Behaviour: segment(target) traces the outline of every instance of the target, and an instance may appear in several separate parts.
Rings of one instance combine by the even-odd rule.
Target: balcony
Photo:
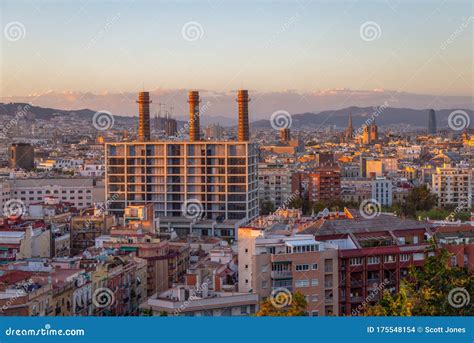
[[[372,284],[377,284],[377,286],[380,282],[381,281],[377,278],[369,278],[367,281],[369,286],[374,285]]]
[[[363,297],[361,296],[351,296],[350,298],[350,302],[361,302],[363,301]]]
[[[324,284],[325,288],[332,288],[333,286],[333,282],[331,281],[326,281]]]
[[[361,280],[351,280],[350,283],[351,287],[362,287],[363,283],[363,281]]]
[[[331,265],[326,266],[324,268],[324,272],[327,273],[332,273],[333,271],[333,266]]]
[[[333,302],[333,297],[325,297],[325,304],[332,304]]]
[[[289,271],[272,271],[271,274],[271,278],[275,279],[280,278],[291,278],[292,276],[292,272],[288,270]]]

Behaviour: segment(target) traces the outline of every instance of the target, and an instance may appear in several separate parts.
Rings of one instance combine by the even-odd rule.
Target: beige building
[[[432,192],[436,194],[438,199],[438,206],[453,205],[460,207],[465,207],[470,208],[472,204],[471,173],[471,169],[468,167],[452,167],[446,166],[441,168],[437,168],[435,173],[432,176]]]
[[[238,257],[239,261],[239,291],[245,293],[257,293],[261,299],[271,297],[273,292],[283,289],[293,293],[299,290],[307,299],[307,313],[311,316],[338,315],[338,279],[337,275],[338,265],[338,251],[335,246],[328,243],[315,241],[313,236],[296,234],[289,230],[268,230],[264,227],[250,227],[239,227],[238,247],[239,251]]]
[[[20,199],[27,207],[31,204],[45,201],[45,198],[52,197],[56,197],[62,202],[68,202],[77,208],[83,208],[92,206],[96,202],[104,202],[104,182],[90,178],[49,178],[51,179],[42,178],[34,179],[19,178],[8,180],[9,186],[9,192],[7,187],[4,187],[3,193],[10,193],[1,196],[7,199]]]
[[[181,316],[247,316],[255,314],[258,309],[258,295],[253,293],[221,292],[211,290],[204,284],[196,287],[190,286],[180,286],[173,288],[161,293],[155,294],[149,298],[147,302],[141,306],[142,310],[149,310],[151,315],[157,316],[165,312],[170,315]]]

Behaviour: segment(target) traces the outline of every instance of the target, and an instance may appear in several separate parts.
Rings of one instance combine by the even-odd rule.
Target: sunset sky
[[[110,93],[133,92],[142,89],[203,89],[218,92],[228,92],[242,87],[260,92],[296,92],[311,93],[334,89],[374,91],[386,90],[442,96],[469,96],[473,95],[473,37],[474,21],[471,1],[403,1],[399,0],[377,1],[226,1],[220,0],[198,1],[124,1],[17,1],[3,0],[1,18],[1,99],[54,92]],[[7,24],[18,21],[24,28],[22,40],[7,39]],[[361,29],[367,21],[376,23],[376,39],[363,39]],[[184,31],[189,25],[191,32]]]

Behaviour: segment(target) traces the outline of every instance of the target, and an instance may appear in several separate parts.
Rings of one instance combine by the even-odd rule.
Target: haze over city
[[[424,108],[473,108],[472,97],[472,19],[468,15],[471,6],[468,1],[423,3],[406,1],[386,1],[374,2],[340,1],[333,3],[318,1],[293,1],[272,3],[243,1],[237,2],[210,1],[206,2],[185,1],[181,3],[136,1],[130,2],[69,2],[3,1],[1,23],[17,21],[23,24],[20,40],[2,40],[0,102],[31,102],[36,105],[64,109],[90,108],[94,110],[107,110],[120,115],[134,115],[133,97],[144,87],[153,94],[152,113],[160,101],[174,107],[178,116],[183,117],[186,111],[182,105],[188,89],[199,89],[204,97],[213,99],[214,105],[209,108],[208,115],[229,117],[234,115],[226,109],[234,100],[232,91],[239,88],[252,89],[254,101],[250,103],[254,119],[268,118],[269,114],[283,108],[293,113],[312,112],[354,106],[376,106],[391,98],[394,107]]]

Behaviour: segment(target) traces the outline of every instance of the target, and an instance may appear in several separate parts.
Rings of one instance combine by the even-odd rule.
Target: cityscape
[[[176,75],[168,76],[167,66],[151,81],[156,69],[141,72],[156,55],[152,45],[168,41],[149,43],[149,31],[138,39],[144,51],[150,50],[142,62],[132,50],[126,65],[121,55],[91,58],[102,45],[117,44],[124,27],[133,31],[135,5],[108,3],[107,21],[95,23],[101,29],[85,42],[77,42],[87,54],[72,57],[63,65],[36,50],[26,57],[21,46],[38,28],[10,1],[6,1],[2,24],[2,80],[0,106],[0,316],[50,317],[75,316],[197,317],[278,316],[330,317],[397,316],[474,316],[474,152],[472,60],[452,71],[452,79],[436,74],[436,67],[430,66],[430,78],[404,88],[406,78],[396,85],[396,72],[386,70],[388,91],[374,85],[358,88],[333,88],[329,82],[324,92],[308,88],[296,65],[308,57],[278,65],[279,57],[252,61],[263,71],[245,70],[232,80],[210,54],[203,70],[181,61],[180,47],[172,46],[160,51],[159,68],[167,64]],[[226,24],[196,15],[175,24],[189,60],[207,53],[206,37],[216,39],[211,27]],[[472,4],[460,1],[451,17],[459,20],[439,38],[440,51],[466,52],[455,44],[472,38]],[[313,4],[294,2],[296,12],[284,20],[262,45],[293,44],[287,35],[306,23],[305,13]],[[384,38],[384,24],[366,18],[355,24],[355,36],[365,47]],[[405,15],[404,2],[388,0],[386,10]],[[255,14],[265,23],[269,8],[249,14],[249,25],[255,25]],[[288,80],[287,88],[280,88],[281,77],[270,78],[278,67]],[[235,36],[235,46],[222,40],[222,49],[238,49],[244,38]],[[85,5],[77,13],[86,18],[93,11]],[[37,13],[45,13],[52,5],[38,3]],[[339,80],[337,71],[323,65],[329,76]],[[137,71],[136,79],[123,86],[132,69]],[[71,15],[69,30],[76,37],[75,17]],[[224,50],[221,63],[235,63]],[[216,14],[227,6],[218,2],[212,7]],[[226,87],[215,86],[221,71]],[[110,66],[115,77],[97,70]],[[32,76],[23,80],[23,66]],[[434,54],[447,63],[452,57]],[[82,62],[90,64],[90,71],[84,71]],[[295,71],[294,79],[290,77],[285,68]],[[69,40],[57,32],[57,41]],[[468,6],[462,20],[457,14]],[[55,91],[69,86],[76,91]]]

